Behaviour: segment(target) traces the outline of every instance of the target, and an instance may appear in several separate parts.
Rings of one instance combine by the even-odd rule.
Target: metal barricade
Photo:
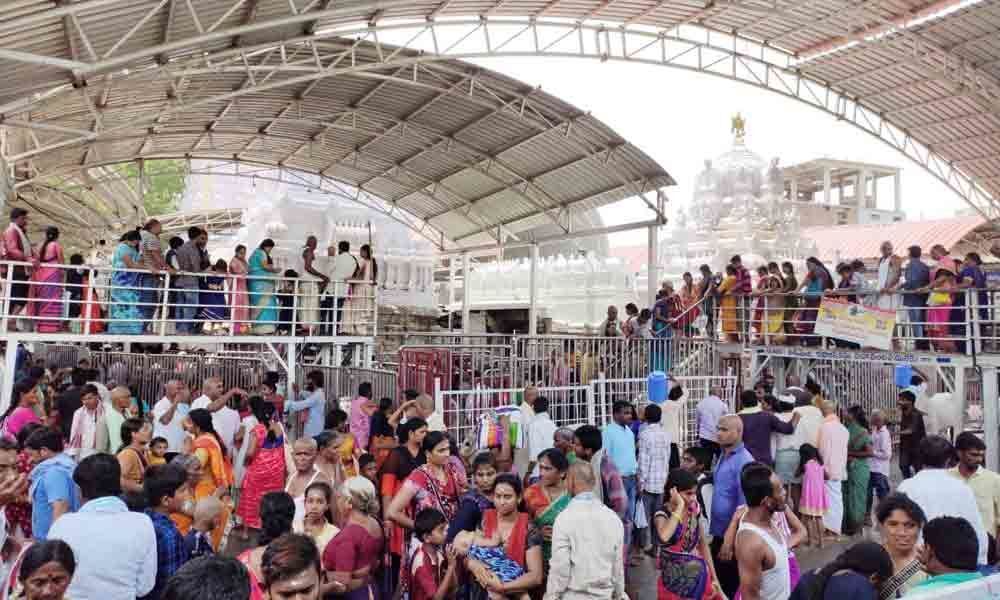
[[[483,415],[502,407],[518,404],[523,396],[523,388],[493,388],[477,387],[472,389],[458,390],[438,390],[435,395],[435,401],[449,432],[453,434],[459,444],[467,442],[476,447],[476,436],[480,419]],[[590,422],[589,413],[592,402],[590,394],[592,390],[589,386],[561,386],[559,387],[538,387],[538,394],[549,399],[549,415],[558,426],[575,426]]]
[[[324,366],[298,366],[297,381],[304,382],[308,373],[314,371],[318,371],[324,375],[324,387],[327,399],[328,409],[335,406],[343,409],[345,402],[349,409],[350,400],[357,396],[359,384],[366,382],[372,384],[372,398],[377,402],[383,398],[393,399],[394,405],[398,404],[396,372],[380,369],[373,369],[354,367]]]
[[[267,364],[259,357],[232,357],[207,354],[144,354],[109,352],[91,352],[91,359],[94,367],[103,370],[108,387],[122,385],[130,387],[145,406],[150,408],[162,397],[165,384],[174,378],[183,381],[192,389],[192,395],[196,397],[205,380],[211,377],[220,377],[226,389],[238,387],[253,395],[262,382]]]
[[[672,441],[682,448],[697,444],[698,439],[697,420],[697,404],[714,390],[733,412],[735,412],[737,387],[737,378],[732,376],[683,376],[674,378],[675,384],[680,385],[685,392],[679,401],[669,401],[661,405],[664,411],[661,423],[672,435]],[[599,378],[593,382],[594,416],[593,425],[602,426],[611,420],[614,403],[620,401],[628,402],[641,414],[648,401],[646,379],[611,379]]]

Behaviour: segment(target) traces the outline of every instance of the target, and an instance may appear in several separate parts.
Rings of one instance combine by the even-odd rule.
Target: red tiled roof
[[[802,236],[816,242],[819,259],[830,265],[838,259],[871,259],[879,256],[881,243],[887,240],[892,241],[896,255],[905,256],[909,246],[918,245],[927,253],[932,245],[939,244],[950,249],[968,234],[986,222],[980,215],[947,219],[879,224],[810,227],[803,229]]]

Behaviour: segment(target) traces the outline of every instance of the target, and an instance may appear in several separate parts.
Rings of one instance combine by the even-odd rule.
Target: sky
[[[730,117],[740,111],[747,122],[747,147],[768,161],[777,155],[783,167],[823,157],[901,167],[902,208],[910,220],[946,218],[967,207],[965,202],[914,162],[876,138],[817,109],[774,93],[717,77],[667,67],[616,62],[601,63],[582,59],[536,57],[483,59],[473,62],[536,86],[596,116],[663,166],[679,184],[666,190],[672,205],[690,203],[694,178],[703,168],[703,161],[720,155],[731,148]],[[648,220],[652,214],[639,200],[631,200],[601,211],[607,225]],[[611,245],[645,245],[646,232],[638,231],[611,235]],[[880,194],[880,208],[891,208],[891,193]],[[675,210],[668,207],[668,216]]]

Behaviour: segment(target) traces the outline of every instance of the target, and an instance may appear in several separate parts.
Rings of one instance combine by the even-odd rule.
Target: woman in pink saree
[[[247,248],[243,245],[238,245],[235,250],[235,254],[229,265],[229,272],[233,277],[230,297],[231,313],[235,334],[243,334],[248,332],[250,328],[249,315],[249,298],[247,290],[246,277],[248,273],[248,265],[246,261]]]
[[[63,314],[63,288],[65,271],[59,267],[64,261],[62,248],[58,242],[59,229],[50,225],[46,230],[46,238],[38,252],[39,264],[33,271],[29,294],[28,315],[36,318],[36,331],[40,333],[53,333],[61,330]]]

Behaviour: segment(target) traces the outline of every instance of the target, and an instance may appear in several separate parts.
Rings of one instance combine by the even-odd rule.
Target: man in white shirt
[[[960,517],[966,519],[975,530],[979,546],[978,564],[987,565],[988,538],[972,488],[968,484],[949,473],[948,469],[954,455],[954,450],[950,442],[943,437],[932,435],[924,438],[918,446],[923,462],[923,469],[912,477],[903,481],[898,487],[897,491],[906,494],[923,509],[928,521],[944,516]]]
[[[589,461],[577,460],[567,471],[567,491],[574,499],[555,519],[552,536],[552,556],[546,592],[543,600],[617,600],[625,598],[625,582],[623,556],[624,530],[621,518],[594,496],[595,476]]]
[[[213,427],[221,438],[228,452],[232,452],[235,436],[240,424],[240,417],[238,412],[227,405],[234,395],[246,395],[244,391],[238,388],[233,388],[223,394],[223,383],[220,377],[209,377],[203,384],[203,395],[196,399],[190,406],[191,410],[200,409],[207,409],[212,415]]]
[[[717,428],[719,419],[732,411],[721,398],[721,388],[717,386],[712,386],[709,394],[699,402],[696,408],[699,440],[699,445],[712,451],[713,455],[718,456],[721,450],[718,441]]]
[[[350,252],[350,244],[346,241],[339,241],[337,248],[337,253],[331,262],[331,268],[328,275],[330,281],[326,289],[326,295],[323,301],[324,315],[324,327],[326,335],[336,335],[342,322],[342,309],[348,293],[348,286],[346,282],[352,279],[359,265],[358,261]],[[332,246],[329,251],[332,257]]]
[[[533,407],[535,415],[527,429],[527,437],[530,460],[526,480],[539,477],[539,471],[537,462],[539,454],[545,450],[553,447],[555,433],[558,428],[548,414],[549,400],[541,395],[534,400]]]
[[[153,406],[153,437],[161,437],[167,440],[167,452],[177,453],[182,452],[185,435],[182,422],[191,409],[190,404],[190,391],[185,383],[179,380],[169,380],[165,386],[165,395]]]
[[[109,454],[97,454],[84,459],[75,470],[73,477],[85,502],[78,512],[63,515],[53,524],[48,533],[48,539],[62,539],[72,548],[76,563],[76,569],[67,592],[69,598],[100,598],[104,600],[131,600],[149,594],[154,587],[157,570],[157,543],[152,521],[144,514],[129,511],[124,502],[119,498],[121,470],[116,458]]]

